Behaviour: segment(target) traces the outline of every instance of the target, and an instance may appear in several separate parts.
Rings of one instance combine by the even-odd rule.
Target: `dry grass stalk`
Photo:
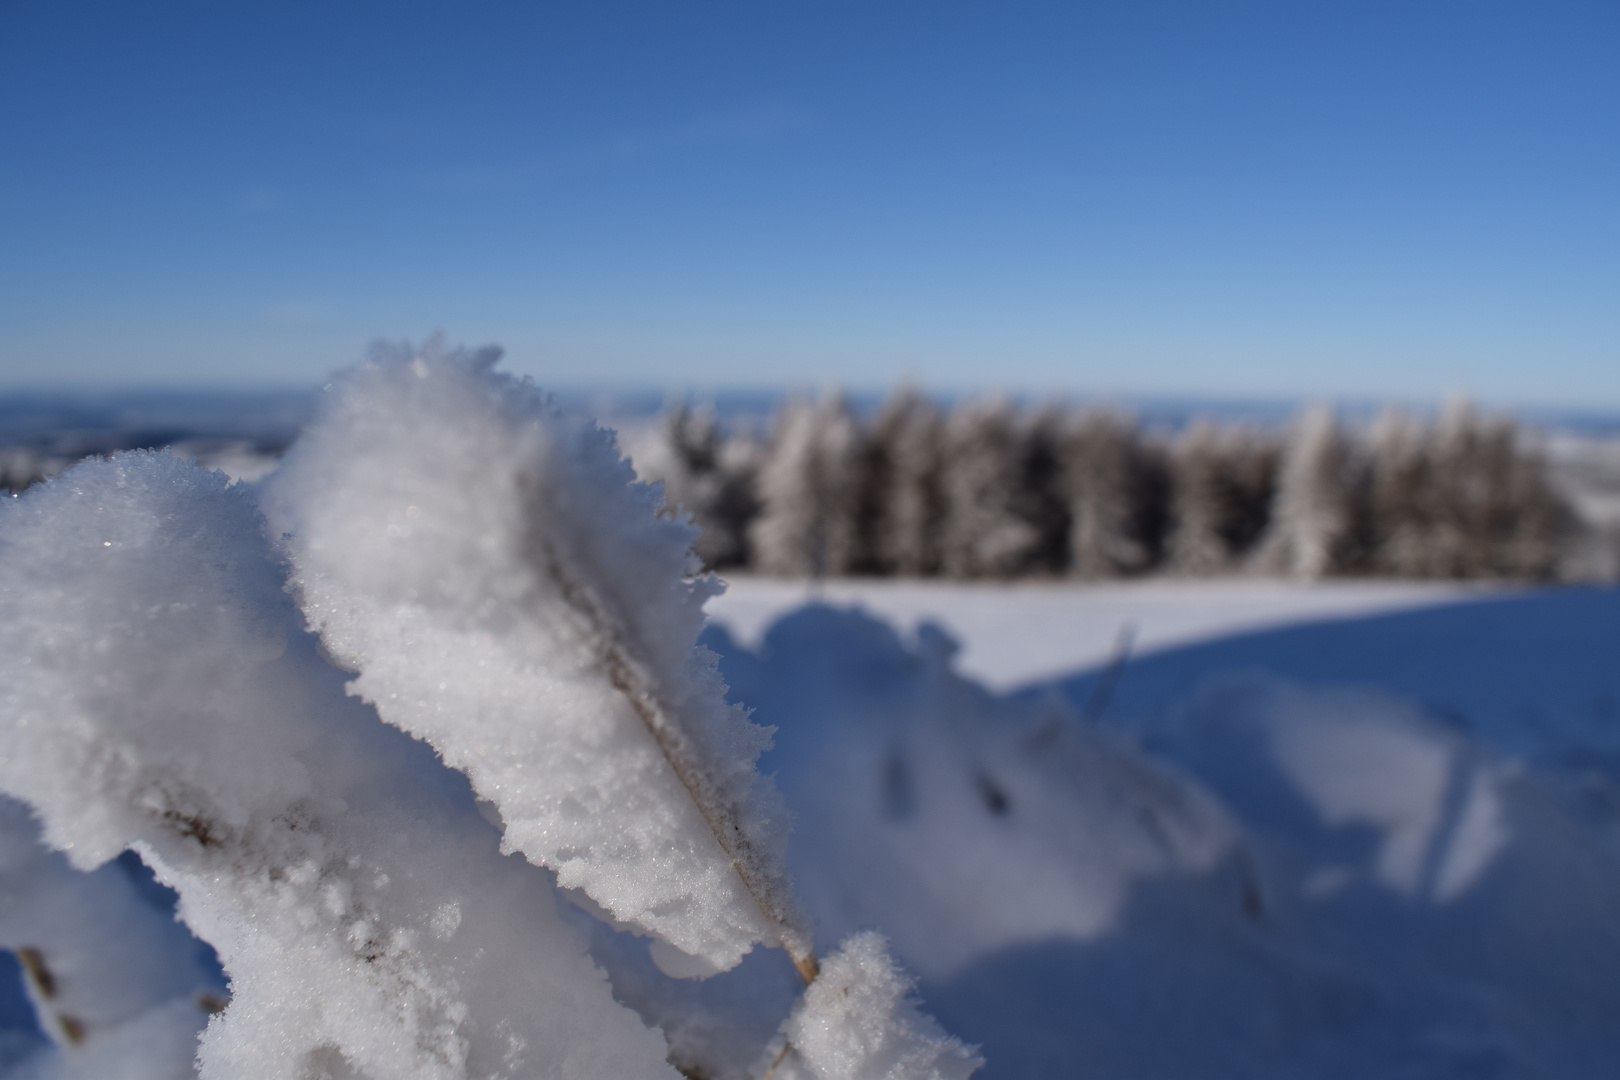
[[[786,882],[742,826],[742,808],[729,803],[711,776],[692,737],[673,716],[654,674],[627,643],[633,640],[630,632],[595,589],[567,569],[555,551],[549,551],[543,562],[548,575],[582,625],[580,629],[611,683],[641,719],[732,864],[757,907],[776,930],[779,942],[788,954],[805,986],[813,981],[819,969],[810,940],[788,900]]]

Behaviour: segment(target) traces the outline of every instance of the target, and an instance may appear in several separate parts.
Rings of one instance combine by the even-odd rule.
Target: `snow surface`
[[[910,967],[926,976],[947,976],[1008,948],[1055,938],[1093,938],[1115,926],[1134,882],[1159,874],[1206,872],[1231,853],[1239,835],[1222,810],[1199,791],[1158,770],[1127,746],[1076,723],[1061,702],[999,699],[950,672],[952,644],[938,628],[924,627],[918,647],[908,647],[887,627],[858,614],[812,606],[785,619],[769,633],[764,660],[741,653],[711,632],[735,693],[758,704],[761,717],[779,723],[776,746],[766,759],[799,821],[790,848],[801,894],[816,919],[824,948],[862,927],[881,927]]]
[[[944,1027],[983,1050],[986,1077],[1432,1077],[1608,1075],[1620,1061],[1612,1017],[1620,1005],[1620,932],[1613,918],[1620,888],[1620,592],[1570,589],[1473,595],[1425,607],[1242,633],[1146,654],[1126,663],[1101,724],[1085,719],[1102,671],[1095,666],[1000,697],[950,671],[951,640],[936,624],[905,634],[864,607],[811,605],[783,616],[750,651],[716,622],[707,635],[735,692],[778,728],[776,747],[763,758],[798,816],[788,855],[809,912],[829,938],[856,924],[882,928]]]
[[[1014,584],[924,580],[838,579],[813,582],[728,574],[726,592],[709,600],[704,610],[712,624],[723,625],[737,645],[757,651],[770,624],[808,602],[858,606],[907,631],[928,620],[945,626],[961,645],[955,669],[993,689],[1004,690],[1104,663],[1117,650],[1122,629],[1129,628],[1134,656],[1228,635],[1318,620],[1414,609],[1462,599],[1492,597],[1512,589],[1506,586],[1437,582],[1341,581],[1300,582],[1258,578],[1198,579],[1158,578],[1120,583],[1024,582]]]

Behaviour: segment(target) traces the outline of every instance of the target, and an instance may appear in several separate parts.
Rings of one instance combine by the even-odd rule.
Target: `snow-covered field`
[[[689,573],[690,528],[663,515],[605,434],[492,371],[493,356],[428,350],[382,356],[342,378],[283,461],[249,484],[162,453],[87,462],[0,507],[0,1076],[33,1080],[458,1080],[685,1076],[724,1080],[1018,1080],[1027,1078],[1588,1077],[1620,1072],[1620,591],[1240,579],[1097,585],[735,581],[724,595]]]
[[[983,1046],[986,1077],[1603,1076],[1620,1066],[1619,989],[1620,789],[1620,595],[1611,590],[1466,592],[1371,590],[1358,606],[1351,587],[1323,594],[1265,583],[1144,587],[1116,590],[1072,668],[1003,697],[949,670],[957,636],[967,656],[988,637],[1006,657],[1024,648],[1057,661],[1049,634],[1064,607],[1070,628],[1085,629],[1084,590],[1053,590],[1045,618],[1017,618],[1042,602],[1022,589],[887,588],[827,586],[822,603],[787,611],[748,646],[731,636],[728,610],[715,602],[708,638],[736,695],[780,731],[763,761],[799,816],[789,859],[823,934],[880,925],[921,980],[924,1000],[952,1031]],[[1154,621],[1197,637],[1098,665],[1116,620]],[[745,613],[783,596],[782,588],[747,581],[733,596]],[[1235,620],[1224,628],[1204,607],[1219,594]],[[1118,680],[1097,723],[1097,683]],[[915,631],[917,613],[939,620]]]
[[[1209,639],[1312,621],[1400,611],[1470,598],[1500,595],[1501,585],[1375,581],[1295,581],[1251,578],[1209,579],[1158,578],[1124,583],[1086,584],[1068,582],[990,583],[871,579],[839,579],[815,582],[726,574],[727,591],[707,602],[706,615],[745,647],[756,650],[770,624],[808,602],[859,607],[909,632],[925,620],[940,623],[960,643],[956,671],[1000,691],[1103,664],[1127,645],[1134,656]]]

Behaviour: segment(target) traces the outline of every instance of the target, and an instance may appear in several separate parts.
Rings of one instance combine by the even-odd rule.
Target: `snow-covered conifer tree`
[[[1570,528],[1570,513],[1549,480],[1543,459],[1512,420],[1483,418],[1461,401],[1450,403],[1436,424],[1424,426],[1399,413],[1386,413],[1375,426],[1370,440],[1369,525],[1373,546],[1372,565],[1378,572],[1407,577],[1489,577],[1544,578],[1557,574]]]
[[[1556,570],[1567,514],[1547,479],[1544,464],[1510,418],[1481,416],[1460,399],[1447,405],[1433,435],[1431,475],[1437,490],[1432,495],[1439,512],[1429,539],[1434,576],[1467,577],[1548,577]]]
[[[1071,518],[1069,571],[1073,576],[1090,579],[1107,578],[1142,573],[1157,560],[1157,521],[1164,496],[1162,481],[1134,423],[1111,410],[1090,410],[1079,415],[1068,433],[1064,453],[1064,478]]]
[[[860,567],[870,572],[912,577],[938,574],[941,563],[939,532],[945,513],[942,488],[943,418],[937,406],[915,389],[903,388],[891,397],[869,426],[861,473],[858,523],[864,557]]]
[[[1172,456],[1171,530],[1168,543],[1168,565],[1173,572],[1191,575],[1216,573],[1229,568],[1231,555],[1222,531],[1227,514],[1219,433],[1211,424],[1195,421],[1175,444]]]
[[[1370,565],[1375,572],[1403,578],[1424,577],[1431,573],[1428,542],[1438,508],[1433,502],[1434,490],[1431,436],[1412,417],[1398,410],[1386,409],[1373,424],[1368,440],[1368,461],[1367,526]]]
[[[1542,580],[1555,578],[1565,571],[1575,527],[1575,515],[1552,481],[1544,453],[1517,424],[1503,420],[1499,437],[1508,448],[1502,495],[1495,520],[1502,523],[1495,573],[1509,577]]]
[[[1017,571],[1022,574],[1058,575],[1066,571],[1070,560],[1071,511],[1064,470],[1068,422],[1061,405],[1051,403],[1031,411],[1020,418],[1017,442],[1020,452],[1012,510],[1032,530],[1032,542]]]
[[[1227,515],[1224,533],[1230,550],[1237,559],[1248,556],[1261,541],[1269,525],[1279,480],[1279,472],[1283,454],[1282,442],[1276,434],[1252,425],[1242,424],[1227,428],[1223,434]]]
[[[1447,403],[1428,437],[1430,522],[1423,544],[1425,576],[1466,578],[1478,573],[1488,538],[1470,531],[1483,524],[1479,519],[1493,482],[1487,462],[1490,441],[1481,437],[1479,418],[1467,400],[1456,397]]]
[[[1272,439],[1248,427],[1218,428],[1204,421],[1196,421],[1179,437],[1171,453],[1170,534],[1167,541],[1167,566],[1173,572],[1192,576],[1230,571],[1263,533],[1269,518],[1278,454]]]
[[[767,453],[767,446],[759,434],[751,430],[724,432],[717,449],[716,466],[718,491],[710,510],[711,519],[729,540],[729,555],[710,564],[711,568],[732,567],[748,568],[754,561],[749,540],[751,525],[762,509],[758,495],[759,474]],[[694,548],[701,554],[703,548]]]
[[[757,494],[762,508],[749,527],[753,570],[770,575],[819,577],[846,573],[855,558],[857,470],[860,452],[859,433],[846,399],[836,391],[813,403],[799,396],[788,401],[775,416],[768,450],[757,474]]]
[[[1285,446],[1269,523],[1251,564],[1260,572],[1310,579],[1319,578],[1345,568],[1352,527],[1349,449],[1331,409],[1323,405],[1307,409],[1296,419]]]
[[[712,408],[695,407],[683,402],[666,410],[658,426],[638,439],[629,449],[640,480],[664,482],[665,507],[688,514],[701,531],[692,548],[707,568],[719,568],[747,563],[747,525],[758,509],[753,494],[752,460],[736,452],[738,440],[727,440]]]
[[[1004,397],[993,397],[963,404],[952,411],[946,423],[943,490],[945,511],[941,541],[942,573],[955,578],[1004,577],[1015,575],[1028,566],[1041,538],[1037,530],[1018,513],[1025,455],[1025,430],[1012,403]]]

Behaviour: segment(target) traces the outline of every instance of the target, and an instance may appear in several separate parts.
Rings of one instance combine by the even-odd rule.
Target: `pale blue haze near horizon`
[[[188,4],[7,0],[0,24],[0,387],[312,384],[383,336],[503,343],[512,369],[567,387],[886,386],[906,377],[942,389],[1430,399],[1458,391],[1491,402],[1620,408],[1620,6],[1611,1],[1534,3],[746,4]]]

